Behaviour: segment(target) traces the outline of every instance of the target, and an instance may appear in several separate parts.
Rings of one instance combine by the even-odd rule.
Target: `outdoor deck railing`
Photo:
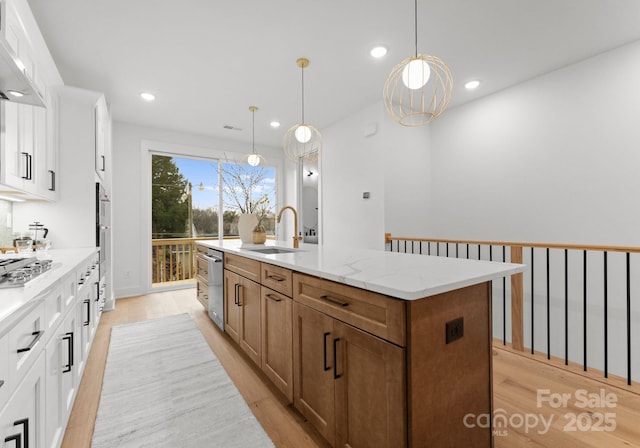
[[[493,329],[494,341],[522,353],[527,352],[543,361],[556,366],[564,365],[583,372],[618,386],[633,386],[633,391],[637,390],[640,367],[639,347],[637,331],[640,326],[631,325],[640,321],[640,302],[631,300],[640,294],[640,247],[635,247],[441,239],[431,238],[397,237],[388,233],[384,235],[387,251],[503,262],[523,263],[528,266],[527,272],[511,276],[509,283],[505,278],[493,282]]]
[[[217,239],[217,237],[194,237],[192,238],[184,238],[152,239],[152,284],[155,285],[188,280],[195,279],[197,271],[195,240]]]
[[[157,286],[163,284],[188,281],[196,278],[197,272],[196,249],[195,241],[200,240],[217,240],[219,237],[194,237],[190,238],[178,238],[152,239],[152,285]],[[238,236],[227,236],[223,239],[238,239]],[[268,236],[267,239],[273,239],[273,236]]]

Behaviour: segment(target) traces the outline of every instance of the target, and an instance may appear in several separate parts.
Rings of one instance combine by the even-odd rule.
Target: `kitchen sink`
[[[266,254],[275,254],[288,253],[295,252],[298,250],[294,249],[289,249],[273,247],[269,247],[265,248],[247,249],[247,250],[261,253]]]

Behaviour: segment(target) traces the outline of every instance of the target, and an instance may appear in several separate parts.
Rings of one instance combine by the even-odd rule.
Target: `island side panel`
[[[482,424],[489,422],[492,410],[491,315],[491,281],[434,296],[408,302],[408,366],[409,446],[414,447],[471,447],[480,448],[493,446],[491,427],[482,428],[477,425],[477,417],[483,415]],[[463,337],[446,344],[446,323],[463,318]]]

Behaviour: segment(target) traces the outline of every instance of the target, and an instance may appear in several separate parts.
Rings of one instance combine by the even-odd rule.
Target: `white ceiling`
[[[251,142],[251,105],[256,105],[256,144],[280,146],[286,129],[300,121],[301,73],[295,62],[298,57],[310,58],[310,66],[305,71],[305,121],[321,129],[381,99],[385,78],[393,66],[413,52],[413,0],[185,0],[177,1],[157,0],[28,0],[66,84],[105,92],[115,120]],[[447,61],[453,73],[455,86],[451,107],[507,87],[615,47],[640,39],[640,0],[419,0],[419,52],[433,54]],[[388,46],[388,56],[376,61],[367,54],[376,43]],[[476,78],[483,83],[473,94],[464,90],[463,83]],[[141,91],[153,92],[158,99],[152,103],[143,102],[138,95]],[[267,125],[274,118],[283,124],[277,131]],[[243,132],[223,129],[226,124],[244,128]]]

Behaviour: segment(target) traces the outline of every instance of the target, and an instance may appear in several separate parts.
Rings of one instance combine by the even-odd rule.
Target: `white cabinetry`
[[[76,264],[60,279],[56,280],[51,287],[31,300],[14,320],[0,334],[0,446],[59,448],[61,444],[100,315],[95,296],[97,277],[97,256],[93,254]]]
[[[44,369],[45,357],[40,353],[34,365],[26,374],[10,400],[0,413],[0,440],[4,441],[4,446],[39,447],[44,446],[44,421],[45,413],[43,412],[45,401]]]
[[[46,448],[56,448],[60,445],[73,403],[78,384],[79,377],[75,362],[77,358],[77,313],[70,311],[47,345],[45,350],[46,354]]]
[[[0,182],[5,192],[23,195],[27,198],[53,200],[57,199],[55,180],[57,168],[58,133],[57,100],[55,93],[56,88],[62,85],[62,80],[37,26],[26,0],[3,0],[0,4],[1,23],[0,28],[0,57],[4,48],[16,60],[26,78],[31,90],[38,100],[38,106],[15,102],[16,99],[9,95],[9,100],[0,101],[1,138],[0,145]],[[4,77],[0,75],[0,87],[4,89]]]

